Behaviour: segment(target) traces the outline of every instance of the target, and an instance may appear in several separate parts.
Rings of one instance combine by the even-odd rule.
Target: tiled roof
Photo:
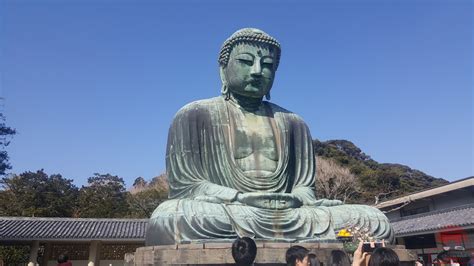
[[[0,241],[25,240],[110,240],[137,241],[144,241],[148,219],[96,219],[74,218],[46,218],[24,217],[0,217]],[[391,222],[395,232],[399,236],[414,234],[445,229],[455,227],[474,227],[474,205],[472,204],[463,207],[408,217]]]
[[[456,208],[440,211],[428,213],[421,215],[416,215],[412,217],[405,217],[399,220],[390,221],[397,236],[401,236],[432,231],[436,231],[445,229],[465,227],[474,227],[474,204],[469,204],[471,205],[461,206]]]
[[[380,203],[375,206],[376,208],[383,209],[408,202],[430,197],[441,194],[461,189],[474,186],[474,176],[465,178],[445,185],[421,191],[408,195],[397,198]]]
[[[88,240],[113,240],[136,241],[144,241],[148,219],[96,219],[74,218],[41,218],[19,217],[0,217],[0,240]]]

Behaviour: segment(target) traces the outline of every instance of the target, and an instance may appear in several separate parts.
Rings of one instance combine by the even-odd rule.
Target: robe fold
[[[376,237],[392,240],[393,233],[386,217],[377,209],[361,205],[342,205],[331,207],[317,206],[314,194],[315,172],[315,157],[313,151],[312,140],[308,127],[300,117],[274,104],[267,102],[263,102],[274,131],[279,160],[276,169],[270,176],[260,177],[247,177],[236,163],[233,156],[234,146],[235,119],[239,119],[242,110],[220,97],[192,102],[185,106],[177,113],[169,130],[166,158],[166,167],[170,190],[169,200],[159,205],[152,215],[147,230],[146,245],[159,245],[200,241],[212,241],[233,240],[238,236],[246,236],[261,239],[292,242],[296,241],[335,240],[335,231],[352,226],[368,227]],[[277,210],[256,208],[236,202],[237,194],[248,192],[292,193],[304,204],[299,208]]]

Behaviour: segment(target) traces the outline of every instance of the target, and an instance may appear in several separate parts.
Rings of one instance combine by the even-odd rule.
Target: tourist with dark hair
[[[236,265],[246,266],[247,265],[253,265],[257,252],[257,249],[256,244],[251,238],[247,237],[242,237],[244,238],[238,238],[233,242],[232,247],[232,255],[236,263]]]
[[[305,266],[309,265],[308,260],[308,256],[309,250],[301,246],[296,245],[289,248],[286,253],[286,261],[288,266]]]
[[[437,256],[438,261],[439,259],[440,264],[448,264],[450,262],[450,258],[447,251],[444,251],[440,252]]]
[[[360,242],[357,249],[354,253],[354,256],[352,266],[361,266],[365,265],[372,266],[399,266],[400,262],[398,256],[392,249],[385,247],[385,244],[383,242],[383,247],[376,248],[373,252],[369,253],[370,252],[363,252],[363,242]],[[371,242],[371,247],[375,246],[375,243]]]
[[[350,266],[351,264],[348,256],[344,251],[340,250],[332,250],[329,258],[329,262],[328,265],[331,266]]]
[[[399,258],[397,254],[391,249],[386,247],[379,247],[381,248],[376,248],[372,253],[370,257],[368,265],[371,266],[399,266],[400,264]]]
[[[63,254],[59,255],[57,262],[58,262],[57,266],[72,266],[72,264],[69,260],[68,256],[66,254]]]
[[[453,256],[454,254],[448,252],[450,251],[443,251],[437,255],[437,259],[439,260],[441,264],[444,264],[454,266],[458,266],[460,265],[459,260],[459,258],[455,256]]]
[[[316,255],[317,254],[311,253],[309,254],[308,255],[308,262],[310,266],[320,266],[320,263]]]

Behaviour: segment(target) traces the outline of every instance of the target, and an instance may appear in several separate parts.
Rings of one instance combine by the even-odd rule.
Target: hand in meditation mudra
[[[377,209],[363,205],[344,205],[338,200],[317,200],[314,193],[315,177],[315,159],[310,132],[304,121],[297,115],[263,99],[270,100],[270,92],[279,63],[281,51],[278,41],[261,30],[246,27],[236,32],[224,42],[219,56],[220,74],[222,81],[222,96],[190,103],[177,112],[169,131],[166,158],[166,166],[169,183],[169,199],[157,207],[150,219],[146,235],[146,245],[153,245],[215,241],[232,241],[237,237],[249,237],[259,240],[294,242],[304,242],[336,239],[336,232],[342,228],[355,227],[367,228],[375,238],[393,240],[393,232],[386,216]]]

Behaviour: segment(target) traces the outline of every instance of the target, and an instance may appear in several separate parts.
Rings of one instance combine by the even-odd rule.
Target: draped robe
[[[169,130],[166,159],[166,165],[169,184],[169,199],[157,207],[150,219],[146,236],[146,245],[157,245],[203,241],[223,241],[245,236],[276,241],[297,242],[325,240],[335,240],[335,231],[352,226],[367,227],[375,237],[392,240],[393,233],[386,217],[377,209],[361,205],[318,206],[314,195],[315,171],[315,157],[313,152],[312,139],[307,126],[299,116],[269,102],[263,102],[274,133],[279,158],[276,170],[270,176],[260,177],[247,177],[235,162],[233,153],[235,145],[240,145],[234,142],[235,122],[241,115],[242,110],[219,97],[189,103],[177,113]],[[303,203],[302,207],[279,210],[252,207],[234,201],[239,193],[254,192],[291,193]]]

